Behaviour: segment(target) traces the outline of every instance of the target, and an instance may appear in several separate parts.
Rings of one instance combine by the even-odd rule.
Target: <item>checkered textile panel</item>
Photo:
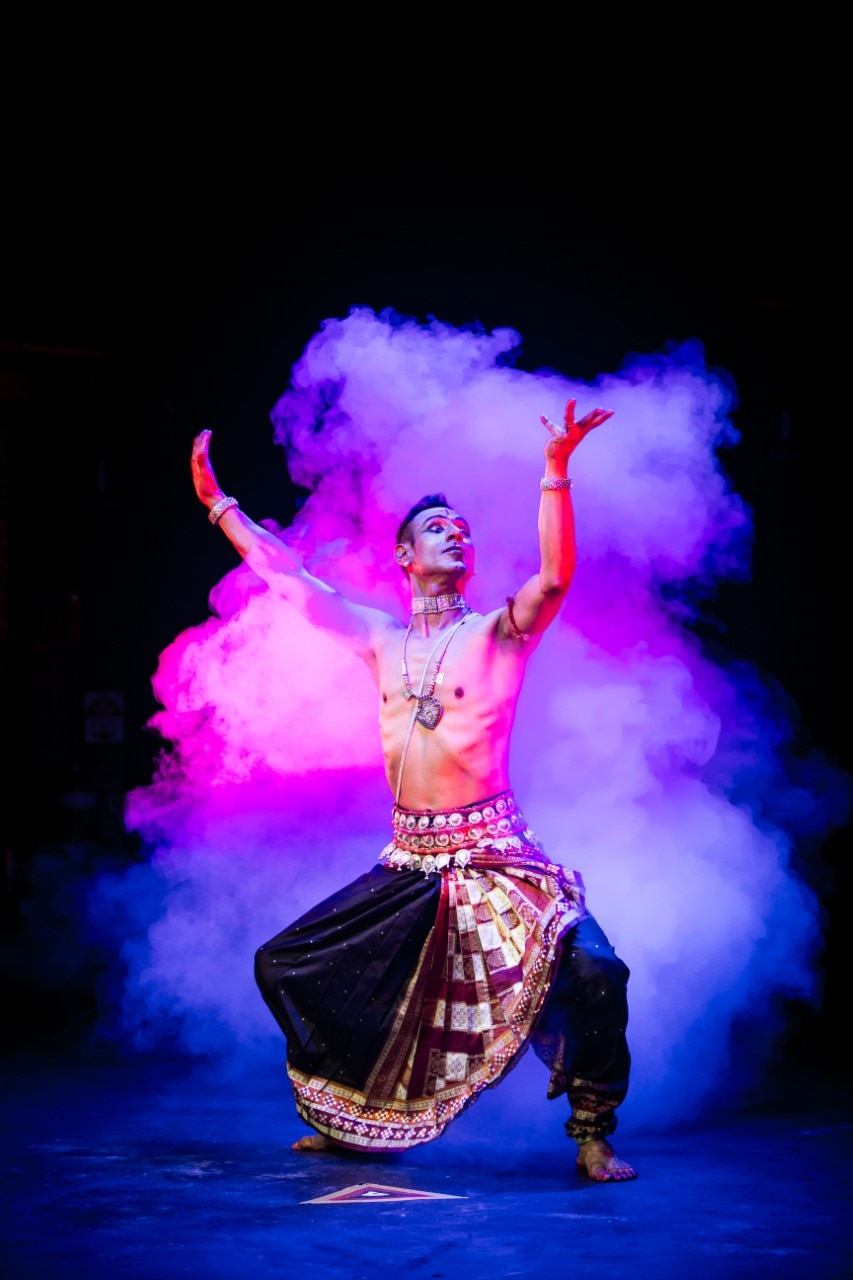
[[[363,1092],[306,1077],[288,1068],[298,1111],[310,1125],[342,1145],[361,1150],[402,1150],[434,1139],[485,1088],[497,1083],[529,1045],[532,1030],[553,976],[560,936],[585,914],[582,880],[575,873],[547,862],[538,846],[516,835],[513,849],[475,849],[467,866],[449,866],[442,874],[442,888],[436,922],[420,953],[390,1033]]]

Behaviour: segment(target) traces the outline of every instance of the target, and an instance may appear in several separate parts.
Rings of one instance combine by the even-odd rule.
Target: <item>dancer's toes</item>
[[[292,1144],[292,1150],[302,1152],[312,1152],[323,1151],[332,1149],[337,1145],[329,1138],[321,1134],[314,1134],[300,1138]]]
[[[617,1156],[608,1142],[597,1139],[591,1139],[579,1145],[576,1167],[579,1174],[597,1182],[609,1182],[635,1179],[638,1175],[632,1166]]]

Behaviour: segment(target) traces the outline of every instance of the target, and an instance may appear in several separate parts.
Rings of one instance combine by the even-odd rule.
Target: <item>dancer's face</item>
[[[418,513],[410,522],[405,540],[397,544],[396,555],[398,562],[412,574],[423,580],[452,578],[457,584],[473,573],[474,550],[469,523],[457,511],[447,507],[435,507]]]

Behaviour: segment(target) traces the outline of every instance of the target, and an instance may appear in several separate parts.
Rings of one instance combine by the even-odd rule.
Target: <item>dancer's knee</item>
[[[273,978],[272,968],[273,964],[271,953],[262,945],[255,953],[254,960],[254,974],[256,982],[261,991],[267,991],[271,989]]]
[[[622,993],[626,990],[630,975],[628,967],[615,953],[609,945],[605,947],[594,945],[590,949],[573,947],[571,953],[571,966],[576,981],[589,991],[596,993],[599,999]]]

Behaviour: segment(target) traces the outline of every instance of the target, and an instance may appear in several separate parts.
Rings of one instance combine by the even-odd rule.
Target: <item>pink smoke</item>
[[[580,566],[563,614],[533,659],[520,706],[513,752],[513,784],[528,818],[553,857],[583,873],[591,909],[631,968],[631,1044],[636,1071],[625,1115],[664,1126],[712,1099],[726,1070],[731,1027],[741,1018],[767,1019],[772,1044],[780,995],[816,999],[822,923],[814,893],[792,868],[796,840],[819,837],[840,816],[831,801],[815,805],[815,790],[796,785],[790,770],[791,709],[754,670],[713,663],[690,628],[724,579],[748,584],[751,517],[726,475],[722,453],[737,446],[733,379],[707,367],[698,341],[630,363],[588,385],[551,371],[526,372],[512,364],[520,339],[512,330],[461,329],[361,308],[324,323],[306,347],[271,418],[293,480],[311,493],[290,528],[278,531],[310,570],[350,596],[407,616],[403,581],[391,553],[399,516],[422,494],[441,489],[473,525],[478,571],[466,594],[481,612],[500,604],[537,566],[536,518],[544,439],[540,413],[558,419],[570,395],[583,412],[599,404],[616,413],[586,440],[573,461]],[[315,901],[371,865],[387,837],[391,797],[382,775],[374,686],[362,665],[271,595],[235,557],[235,567],[211,592],[212,616],[177,637],[162,655],[153,686],[162,708],[153,722],[168,747],[150,784],[129,796],[126,823],[150,845],[157,914],[144,936],[127,945],[126,1034],[152,1042],[178,1025],[185,1044],[229,1058],[247,1049],[283,1056],[278,1033],[252,983],[253,950]],[[480,1110],[512,1115],[527,1063]],[[524,1128],[545,1116],[544,1077],[525,1100]],[[819,760],[811,773],[825,797],[843,791],[843,781]],[[249,493],[240,502],[257,519]]]

